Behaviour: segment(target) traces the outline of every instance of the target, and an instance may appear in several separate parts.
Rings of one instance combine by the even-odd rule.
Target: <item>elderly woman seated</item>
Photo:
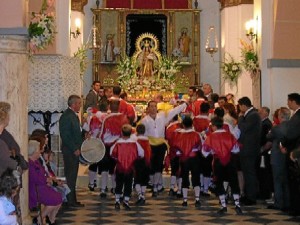
[[[44,224],[44,220],[45,222],[47,216],[49,220],[48,223],[53,224],[55,223],[56,215],[62,203],[62,198],[61,194],[55,191],[51,186],[51,179],[45,176],[46,172],[42,165],[38,160],[41,154],[41,149],[44,149],[44,144],[34,140],[30,140],[28,145],[29,165],[29,205],[30,209],[36,208],[41,204],[43,205],[41,213],[41,218],[38,219],[39,224]]]

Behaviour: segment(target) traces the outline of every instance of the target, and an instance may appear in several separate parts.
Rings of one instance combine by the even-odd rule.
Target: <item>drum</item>
[[[104,157],[105,153],[105,147],[103,143],[100,139],[92,138],[88,139],[86,139],[83,143],[81,147],[81,154],[79,158],[80,163],[87,165],[93,164],[99,162]]]

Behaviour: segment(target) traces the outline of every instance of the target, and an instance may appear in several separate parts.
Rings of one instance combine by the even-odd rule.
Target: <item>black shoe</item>
[[[272,205],[268,205],[267,208],[267,209],[280,210],[281,210],[279,207],[273,204]]]
[[[116,202],[115,205],[115,210],[120,210],[120,202]]]
[[[135,203],[135,205],[142,206],[140,205],[145,205],[145,199],[141,198],[139,198]]]
[[[98,187],[97,186],[97,182],[98,181],[94,180],[94,188]]]
[[[112,194],[115,194],[115,189],[114,188],[110,188],[112,189],[110,190]]]
[[[217,211],[217,214],[220,215],[224,215],[227,211],[227,207],[223,207]]]
[[[235,206],[235,210],[237,215],[242,215],[243,214],[242,210],[240,206]]]
[[[196,200],[195,203],[195,207],[197,208],[201,207],[201,205],[200,200]]]
[[[200,196],[206,197],[210,197],[210,194],[206,192],[202,192],[202,195]]]
[[[187,205],[187,201],[183,201],[182,206],[187,207],[188,203]]]
[[[182,198],[183,196],[183,194],[181,193],[177,193],[176,196],[178,198]]]
[[[131,209],[128,202],[123,202],[123,206],[125,209],[126,210],[130,211]]]
[[[152,197],[157,197],[158,195],[158,193],[157,192],[153,192],[152,195]]]
[[[174,189],[171,188],[169,191],[169,196],[175,196],[176,195],[176,191],[175,193]]]
[[[159,193],[164,191],[164,187],[160,188],[162,189],[158,189],[158,191]]]
[[[147,189],[153,189],[153,185],[148,183],[147,185]]]
[[[90,191],[94,191],[95,189],[95,185],[93,184],[88,184],[88,187]]]
[[[247,198],[243,201],[243,203],[245,206],[249,206],[256,205],[256,201],[251,200]]]
[[[76,203],[68,203],[68,207],[79,208],[85,207],[83,206],[85,205],[79,202],[74,202]]]
[[[104,192],[101,192],[100,195],[101,198],[106,198],[107,196],[108,195]]]

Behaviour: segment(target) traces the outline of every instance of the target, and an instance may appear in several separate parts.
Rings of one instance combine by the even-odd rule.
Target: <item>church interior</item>
[[[143,114],[149,101],[159,94],[167,101],[186,98],[189,88],[202,89],[205,84],[209,84],[213,92],[221,96],[232,94],[236,102],[247,95],[255,108],[269,107],[271,119],[276,109],[287,105],[287,96],[291,93],[300,93],[299,79],[300,67],[300,1],[295,0],[138,0],[12,0],[0,2],[0,100],[11,104],[10,121],[7,128],[21,147],[21,152],[27,160],[28,150],[28,136],[36,129],[45,129],[49,135],[49,142],[58,167],[58,177],[63,175],[63,159],[60,147],[59,120],[62,112],[68,107],[67,103],[69,95],[79,95],[84,100],[92,87],[93,81],[99,81],[104,90],[119,85],[127,93],[128,101],[135,106],[139,117]],[[219,200],[214,197],[201,197],[202,206],[199,210],[192,205],[182,209],[181,200],[169,195],[166,190],[155,199],[147,195],[147,204],[142,207],[133,206],[131,211],[115,211],[112,193],[105,199],[101,199],[98,192],[88,191],[87,167],[80,164],[77,182],[79,200],[85,204],[85,208],[60,209],[55,224],[247,224],[299,224],[299,217],[294,217],[280,211],[268,209],[262,200],[255,205],[244,207],[244,215],[235,215],[233,207],[228,205],[228,214],[220,216],[215,214]],[[23,172],[23,186],[20,191],[20,198],[23,224],[32,224],[32,214],[28,207],[28,171]],[[41,31],[34,25],[40,20],[47,29]],[[169,174],[164,174],[165,189],[169,188]],[[33,32],[43,32],[38,34],[40,38],[35,38]]]

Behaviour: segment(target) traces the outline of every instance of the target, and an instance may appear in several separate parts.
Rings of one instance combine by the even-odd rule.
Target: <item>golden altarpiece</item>
[[[200,10],[186,9],[173,10],[167,9],[149,9],[145,10],[141,9],[126,9],[98,8],[92,10],[94,15],[93,22],[97,30],[99,37],[97,41],[100,48],[95,48],[93,52],[93,79],[101,81],[104,86],[112,86],[118,84],[118,78],[120,74],[116,71],[119,63],[125,56],[129,56],[137,65],[137,75],[143,77],[148,77],[153,75],[157,69],[149,69],[152,64],[158,63],[165,57],[171,58],[176,60],[180,68],[176,75],[176,91],[181,92],[185,92],[188,86],[199,85],[200,73]],[[139,98],[148,98],[153,97],[144,95]]]

